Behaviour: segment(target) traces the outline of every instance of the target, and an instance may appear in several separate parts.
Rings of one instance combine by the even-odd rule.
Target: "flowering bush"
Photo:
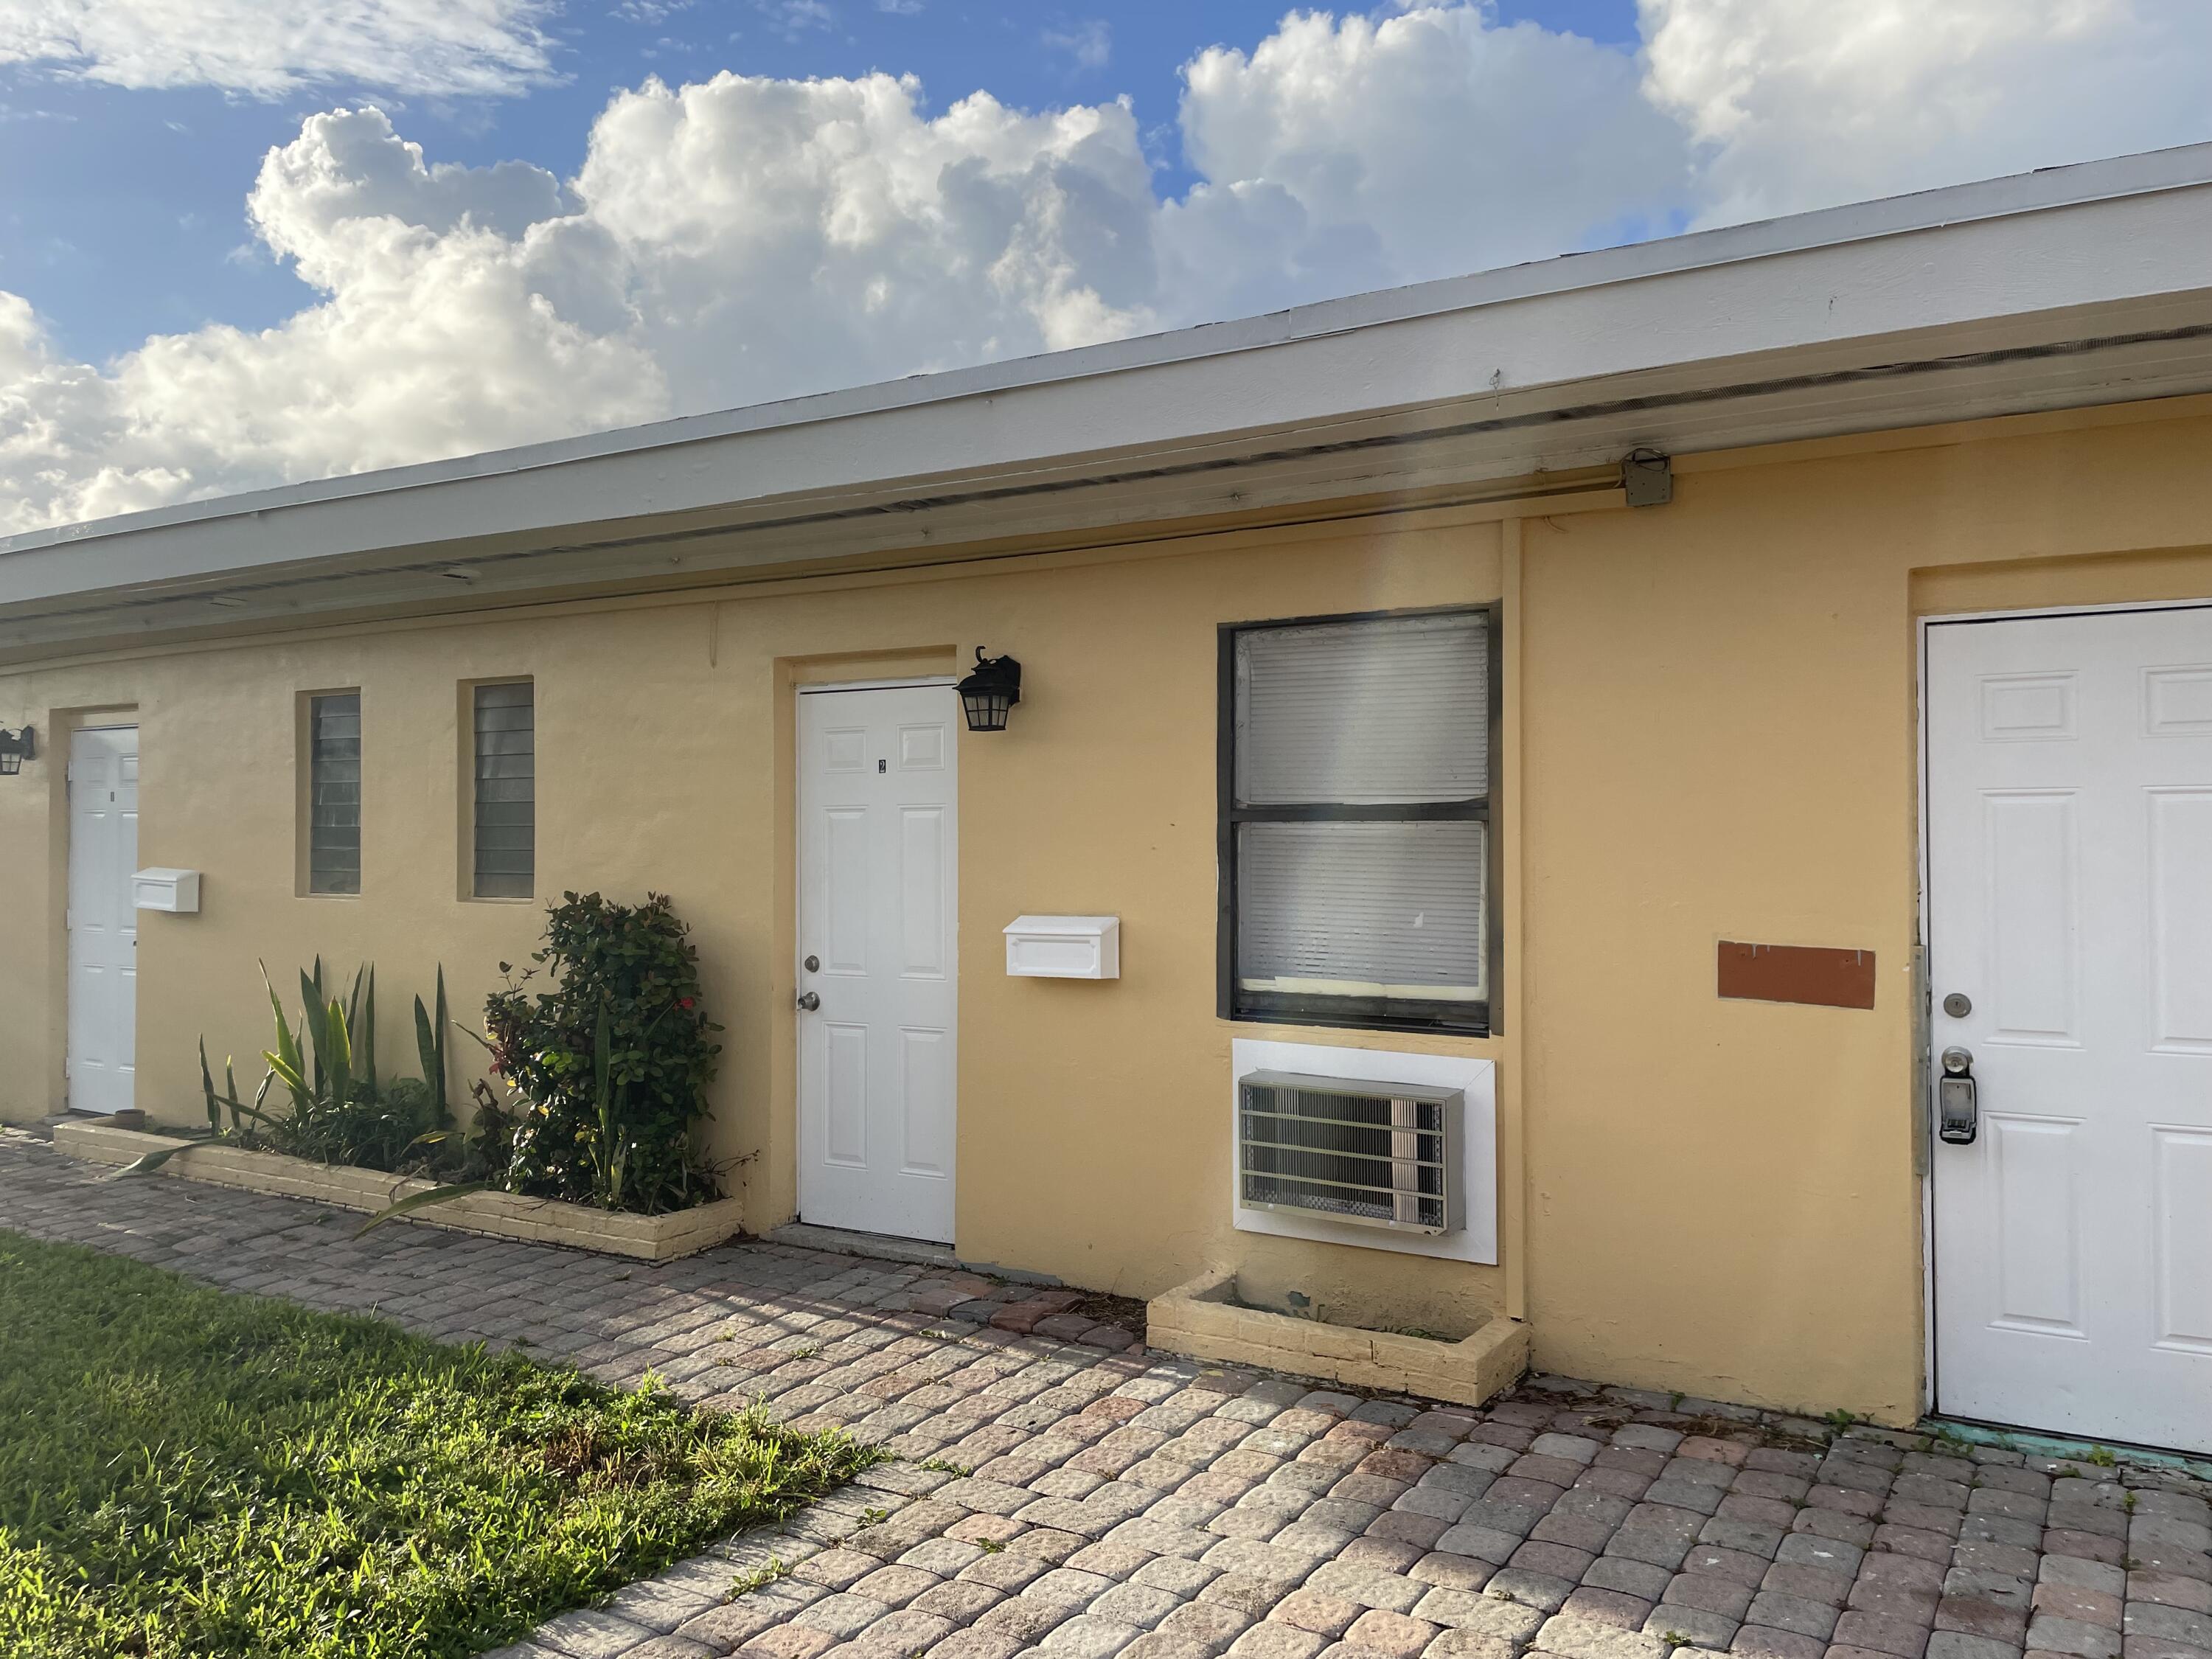
[[[652,894],[637,907],[609,903],[599,895],[568,893],[549,912],[544,948],[533,954],[533,966],[486,1000],[485,1027],[495,1072],[514,1097],[505,1104],[480,1096],[479,1129],[511,1116],[506,1167],[491,1171],[495,1183],[511,1191],[649,1213],[698,1204],[721,1194],[696,1140],[720,1049],[710,1036],[721,1029],[702,1013],[696,951],[665,895]],[[533,994],[525,988],[543,970],[550,983]]]

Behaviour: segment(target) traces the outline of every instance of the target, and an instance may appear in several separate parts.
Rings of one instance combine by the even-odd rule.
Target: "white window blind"
[[[1250,823],[1239,826],[1239,969],[1246,988],[1300,994],[1475,1000],[1484,997],[1485,826],[1478,822]]]
[[[1449,615],[1248,630],[1237,637],[1237,794],[1245,805],[1417,803],[1469,799],[1487,793],[1489,764],[1489,643],[1486,616]]]
[[[477,685],[474,696],[474,894],[487,897],[530,897],[534,892],[535,757],[533,687],[528,681]]]
[[[359,894],[361,883],[362,735],[359,693],[320,694],[309,698],[309,892],[316,894]]]
[[[1231,1012],[1487,1030],[1492,676],[1491,616],[1483,611],[1237,629],[1233,638],[1231,745],[1224,852],[1233,870]]]

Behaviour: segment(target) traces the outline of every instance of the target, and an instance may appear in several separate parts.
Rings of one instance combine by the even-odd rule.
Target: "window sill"
[[[1231,1024],[1273,1025],[1431,1035],[1470,1038],[1487,1038],[1496,1034],[1486,1004],[1471,1010],[1465,1005],[1381,1006],[1325,1003],[1288,998],[1231,1008],[1222,1016]]]

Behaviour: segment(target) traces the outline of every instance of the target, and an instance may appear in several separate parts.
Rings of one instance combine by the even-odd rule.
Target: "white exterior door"
[[[138,734],[135,726],[79,730],[72,738],[69,766],[70,840],[68,915],[68,1101],[74,1109],[109,1114],[134,1105],[136,927],[132,889],[137,850]]]
[[[799,699],[797,877],[799,1215],[807,1223],[944,1243],[953,1240],[956,1126],[957,697],[949,685],[803,691]]]
[[[2212,1451],[2212,609],[2182,609],[1939,624],[1927,629],[1928,914],[1933,1048],[1970,1050],[1979,1104],[1976,1139],[1932,1146],[1937,1407],[1948,1414],[2103,1439]]]

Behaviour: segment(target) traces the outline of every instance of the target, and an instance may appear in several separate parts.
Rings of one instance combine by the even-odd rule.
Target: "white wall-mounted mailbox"
[[[1004,929],[1006,944],[1006,971],[1010,976],[1056,977],[1100,980],[1119,978],[1117,915],[1022,915]]]
[[[151,867],[137,871],[132,878],[135,909],[182,914],[197,914],[199,910],[200,871],[167,867]]]

